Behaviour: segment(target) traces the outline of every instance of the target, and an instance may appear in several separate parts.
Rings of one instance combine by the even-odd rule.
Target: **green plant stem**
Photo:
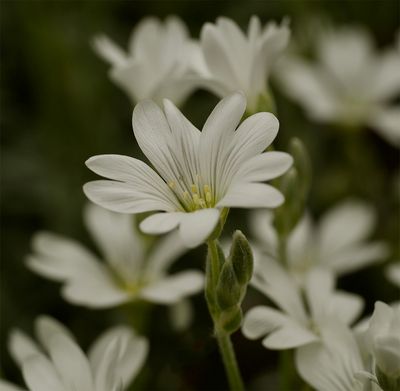
[[[215,300],[216,299],[211,300],[206,296],[207,302],[210,314],[214,324],[215,336],[217,340],[228,379],[231,391],[243,391],[244,387],[234,350],[230,339],[230,335],[218,327],[218,312],[215,307]],[[212,239],[208,241],[209,256],[208,260],[211,273],[207,274],[207,279],[206,286],[211,287],[215,299],[215,293],[215,292],[220,270],[220,266],[218,256],[217,239]]]
[[[233,347],[230,337],[227,333],[220,333],[216,332],[216,336],[221,354],[223,360],[229,383],[231,391],[243,391],[244,387],[240,372]]]

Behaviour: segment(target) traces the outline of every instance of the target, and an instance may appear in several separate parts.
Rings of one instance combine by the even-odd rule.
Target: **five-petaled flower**
[[[86,163],[91,170],[111,180],[99,180],[84,184],[84,191],[90,200],[108,209],[123,213],[158,212],[145,219],[139,226],[144,233],[161,234],[179,227],[180,236],[188,247],[194,247],[207,240],[219,223],[221,212],[231,207],[254,208],[278,207],[284,200],[282,194],[272,186],[261,182],[269,180],[283,174],[292,164],[291,156],[283,152],[264,152],[277,135],[279,123],[275,116],[270,113],[261,112],[249,117],[236,129],[245,111],[246,101],[242,93],[235,93],[222,100],[211,113],[201,132],[189,122],[169,99],[164,101],[164,111],[152,101],[143,101],[136,106],[133,113],[133,130],[140,147],[159,174],[141,160],[121,155],[101,155],[90,158]]]

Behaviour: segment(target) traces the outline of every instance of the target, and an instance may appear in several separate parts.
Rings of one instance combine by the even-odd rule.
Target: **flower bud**
[[[221,310],[224,310],[236,305],[240,302],[242,293],[242,289],[237,279],[231,262],[228,259],[225,263],[221,271],[218,282],[216,290],[216,297],[218,305]]]
[[[252,250],[249,243],[246,238],[240,230],[236,230],[233,236],[233,240],[232,245],[230,251],[229,260],[231,261],[234,272],[238,281],[240,285],[244,285],[248,284],[252,276],[253,272],[253,257]]]
[[[300,139],[296,138],[290,139],[289,152],[294,159],[294,166],[297,169],[300,180],[300,196],[304,201],[307,197],[311,183],[312,175],[311,163],[309,155],[303,143]]]

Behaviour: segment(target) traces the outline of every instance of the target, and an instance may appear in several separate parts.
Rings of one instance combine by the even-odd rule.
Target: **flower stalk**
[[[236,276],[232,260],[237,252],[233,250],[241,241],[246,240],[240,232],[235,233],[230,256],[226,259],[218,243],[217,239],[208,239],[208,248],[205,296],[209,310],[214,326],[214,334],[217,340],[219,348],[225,368],[231,391],[239,391],[244,390],[244,386],[231,340],[230,335],[239,328],[242,320],[242,314],[240,305],[244,295],[248,281],[248,277],[244,280]],[[249,264],[250,273],[243,273],[251,276],[252,268],[252,255],[249,261],[244,255],[242,258],[243,264]],[[244,265],[243,269],[247,269]]]

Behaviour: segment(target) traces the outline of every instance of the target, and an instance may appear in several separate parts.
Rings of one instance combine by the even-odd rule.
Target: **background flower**
[[[70,332],[64,326],[54,319],[44,316],[38,317],[35,324],[37,337],[41,345],[41,348],[29,337],[19,330],[13,330],[9,340],[9,350],[17,364],[21,367],[25,381],[30,391],[67,391],[71,389],[78,391],[110,391],[125,390],[143,365],[148,351],[148,343],[145,338],[136,336],[130,328],[123,326],[114,327],[106,332],[96,340],[86,357],[75,341]],[[0,387],[9,387],[0,381]]]

